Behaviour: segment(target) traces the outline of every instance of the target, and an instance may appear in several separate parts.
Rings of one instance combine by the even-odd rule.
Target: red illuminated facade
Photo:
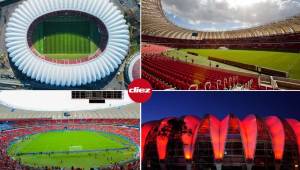
[[[185,169],[189,170],[208,169],[242,170],[246,169],[259,170],[271,169],[278,170],[299,170],[300,146],[300,122],[294,119],[281,119],[275,116],[270,116],[265,118],[261,118],[254,115],[249,115],[242,120],[231,114],[222,119],[219,119],[212,115],[207,115],[202,118],[190,115],[179,118],[168,118],[157,121],[146,123],[142,125],[142,163],[143,169],[161,169],[166,170],[173,169],[178,170]]]

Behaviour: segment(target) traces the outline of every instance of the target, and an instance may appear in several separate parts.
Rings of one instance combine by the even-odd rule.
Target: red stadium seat
[[[73,120],[69,119],[65,120],[39,119],[31,119],[29,120],[15,120],[13,125],[13,129],[4,130],[0,132],[0,170],[22,170],[33,169],[23,165],[22,165],[17,161],[12,159],[8,156],[6,151],[9,146],[10,142],[16,138],[22,136],[54,130],[64,130],[66,126],[70,129],[76,129],[101,131],[110,133],[117,134],[124,136],[130,139],[139,146],[139,130],[136,128],[131,128],[131,126],[139,126],[139,119],[79,119]],[[138,168],[139,162],[133,162],[132,169],[128,170],[135,170],[137,166]]]
[[[142,56],[142,70],[143,68],[142,77],[148,80],[152,85],[154,89],[166,89],[171,87],[182,90],[188,90],[191,85],[198,84],[198,89],[204,89],[217,90],[232,89],[238,85],[238,84],[242,85],[247,83],[248,89],[259,89],[258,84],[258,78],[252,75],[246,75],[241,73],[220,69],[216,69],[204,66],[196,65],[172,59],[161,54],[155,53],[151,50],[162,49],[155,46],[151,49],[149,53],[143,53]],[[210,82],[210,86],[204,84],[207,82]]]

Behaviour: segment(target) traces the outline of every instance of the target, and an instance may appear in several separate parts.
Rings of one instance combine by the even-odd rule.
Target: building
[[[123,15],[116,5],[108,0],[99,1],[95,0],[88,1],[82,0],[75,1],[63,0],[49,0],[45,1],[33,0],[27,0],[20,3],[8,19],[5,36],[5,41],[9,59],[16,70],[19,70],[20,74],[29,79],[48,86],[61,87],[77,87],[101,81],[107,81],[107,78],[115,74],[125,58],[128,54],[130,41],[129,30]],[[86,41],[82,42],[82,37],[68,43],[68,37],[62,37],[50,42],[51,37],[50,34],[61,30],[61,32],[69,31],[70,34],[78,34],[79,36],[86,36]],[[95,42],[94,49],[89,52],[89,46],[93,39],[97,39],[101,42]],[[85,26],[84,23],[94,23],[94,31],[88,30],[83,30],[90,27]],[[41,40],[38,48],[34,40],[39,35]],[[61,57],[52,57],[49,53],[57,53]],[[85,55],[73,58],[76,53]],[[39,27],[39,24],[45,22],[43,26]],[[49,25],[51,20],[53,26]],[[48,46],[45,42],[49,42]]]
[[[228,114],[224,119],[220,120],[213,115],[207,115],[201,119],[196,116],[189,115],[179,118],[171,117],[156,121],[147,122],[142,125],[142,165],[143,169],[160,169],[164,170],[169,169],[185,169],[189,170],[204,169],[229,170],[233,169],[262,170],[268,169],[283,170],[299,170],[300,140],[300,123],[294,119],[281,119],[276,116],[270,116],[265,118],[261,118],[255,115],[248,115],[245,119],[240,119],[232,114]]]

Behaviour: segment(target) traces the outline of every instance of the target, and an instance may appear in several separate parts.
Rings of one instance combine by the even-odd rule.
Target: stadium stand
[[[138,159],[139,155],[140,134],[140,105],[136,103],[132,103],[128,96],[123,95],[114,102],[106,100],[107,103],[95,104],[88,104],[87,99],[92,96],[85,93],[57,92],[57,94],[66,93],[60,97],[61,102],[56,99],[51,100],[50,97],[41,97],[43,92],[36,92],[37,99],[48,98],[44,100],[46,107],[42,103],[38,104],[38,108],[33,108],[31,102],[35,103],[33,97],[30,103],[25,104],[24,100],[18,101],[23,95],[26,99],[30,96],[2,90],[0,100],[0,166],[0,170],[63,170],[80,169],[75,167],[86,168],[96,170],[104,169],[111,170],[138,170],[140,163]],[[30,153],[16,149],[16,144],[20,144],[26,141],[33,136],[46,135],[56,132],[62,136],[61,140],[56,137],[43,139],[47,144],[49,139],[59,145],[67,144],[67,148],[75,146],[83,148],[75,150],[61,149],[45,148],[44,145],[37,146],[37,150],[29,148]],[[33,161],[40,160],[46,154],[50,154],[47,161],[40,164]],[[32,162],[26,162],[27,155],[23,158],[25,152],[30,155]],[[93,98],[101,98],[100,93],[94,93]],[[75,134],[74,138],[69,140],[70,131]],[[81,159],[88,160],[92,160],[89,162],[76,162]],[[79,139],[76,143],[81,143],[77,145],[73,144],[73,139]],[[54,111],[49,106],[49,101],[54,105]],[[8,96],[5,95],[14,96],[11,104]],[[67,105],[74,102],[76,103],[77,109],[74,109],[75,105]],[[93,139],[95,139],[97,147],[94,147]],[[88,136],[82,135],[82,133],[90,134]],[[63,103],[65,99],[71,101]],[[46,96],[53,96],[54,91],[51,94]],[[107,140],[107,146],[103,146]],[[33,143],[38,140],[32,140]],[[53,166],[62,166],[60,167],[51,167]],[[97,139],[102,141],[97,142]],[[60,156],[63,152],[63,157]],[[86,107],[83,105],[87,103]]]
[[[170,49],[169,47],[161,45],[149,44],[143,44],[142,49],[142,53],[145,54],[143,53],[148,54],[159,54],[168,50],[169,49]]]
[[[289,65],[284,65],[284,69],[278,66],[276,62],[269,65],[265,63],[272,62],[271,55],[265,58],[263,65],[258,58],[256,63],[247,63],[252,58],[238,60],[235,56],[228,56],[236,59],[225,59],[225,56],[220,56],[209,55],[209,49],[219,49],[231,51],[237,50],[269,52],[277,52],[288,53],[287,55],[296,56],[300,51],[300,14],[294,16],[252,27],[221,31],[217,31],[195,30],[184,28],[169,20],[160,0],[146,0],[142,2],[142,32],[143,52],[142,59],[148,63],[143,64],[143,77],[151,81],[154,88],[161,89],[173,88],[178,89],[197,89],[196,86],[191,87],[191,84],[195,84],[194,79],[186,75],[177,74],[173,76],[172,72],[180,72],[193,75],[197,73],[203,77],[208,76],[199,80],[202,84],[198,89],[208,89],[215,90],[232,89],[225,85],[229,78],[238,77],[238,82],[240,88],[248,90],[284,89],[293,90],[300,89],[300,82],[296,76],[291,74],[300,73],[297,69],[298,62],[297,58],[288,58]],[[186,58],[193,58],[199,56],[198,68],[189,64],[175,61],[172,53],[180,57],[185,57],[178,52],[186,51],[187,48],[196,51],[199,49],[204,49],[208,52],[199,57],[200,53],[187,52]],[[151,60],[158,62],[158,57],[164,62],[168,61],[167,67],[171,62],[173,67],[166,70],[160,70],[157,74],[152,71],[150,67],[155,70],[160,69],[161,65],[157,63],[153,66],[149,66]],[[200,63],[202,59],[206,61],[223,64],[225,70],[208,68],[206,63]],[[173,57],[173,61],[167,59],[163,60],[161,59],[166,56]],[[156,54],[161,55],[153,58],[148,54]],[[259,58],[265,55],[257,53],[255,57]],[[183,72],[178,66],[186,68]],[[187,69],[189,66],[194,68],[189,68],[192,72]],[[285,56],[281,57],[284,61]],[[234,85],[233,89],[237,89]],[[234,70],[233,72],[227,70]]]
[[[90,130],[99,131],[122,135],[130,139],[139,145],[139,120],[137,119],[125,120],[127,119],[120,119],[116,120],[112,119],[77,119],[61,120],[39,119],[25,119],[21,120],[1,120],[11,125],[10,129],[6,129],[1,131],[0,136],[1,143],[0,144],[0,164],[1,170],[60,170],[60,167],[48,167],[34,168],[22,165],[21,165],[19,161],[11,159],[7,154],[7,149],[11,141],[16,138],[22,136],[54,130],[62,130],[66,129],[77,130]],[[117,170],[121,169],[132,170],[139,169],[139,160],[133,160],[132,162],[128,162],[123,164],[115,163],[115,164],[103,169],[112,170]],[[71,168],[80,170],[80,169],[73,167]]]
[[[295,90],[296,89],[300,89],[300,81],[295,79],[286,78],[288,73],[281,71],[274,70],[266,68],[260,68],[254,65],[246,64],[224,60],[224,64],[229,63],[230,65],[252,71],[253,73],[237,71],[232,71],[227,69],[215,68],[181,61],[176,58],[166,56],[165,52],[169,50],[174,50],[174,48],[163,45],[145,43],[142,46],[142,77],[150,82],[155,89],[168,89],[172,88],[184,90],[192,89],[221,90],[237,89],[252,90],[266,90],[289,89]],[[212,61],[216,61],[222,63],[220,59],[212,57],[207,57]]]
[[[178,26],[168,20],[161,4],[161,0],[144,0],[142,6],[143,13],[142,18],[143,23],[142,38],[144,42],[167,44],[176,44],[182,46],[186,46],[198,48],[203,44],[207,48],[213,48],[217,45],[223,46],[227,44],[241,48],[258,47],[256,48],[266,49],[291,50],[299,51],[300,41],[299,35],[300,31],[299,22],[300,18],[299,14],[285,19],[249,28],[244,28],[235,30],[221,31],[199,31],[186,29]]]
[[[200,89],[205,90],[220,90],[233,89],[239,86],[245,89],[256,90],[264,89],[267,87],[260,87],[258,83],[258,76],[247,74],[224,70],[223,69],[213,68],[187,63],[164,56],[160,53],[168,49],[167,47],[155,45],[151,45],[147,44],[144,49],[143,45],[142,64],[142,77],[147,80],[153,85],[155,89],[168,89],[173,88],[183,90],[196,90]]]
[[[122,68],[124,67],[126,58],[130,56],[129,52],[133,52],[137,51],[138,43],[130,46],[130,41],[135,42],[140,39],[134,34],[139,34],[139,27],[136,26],[135,15],[127,15],[137,13],[125,4],[122,7],[118,1],[114,2],[108,0],[100,1],[87,1],[83,0],[75,1],[68,1],[49,3],[31,0],[6,0],[1,2],[1,27],[6,29],[1,29],[0,34],[0,46],[2,53],[6,55],[3,58],[7,64],[6,68],[12,68],[7,73],[14,75],[13,80],[2,81],[5,87],[35,89],[75,89],[79,88],[90,89],[125,89],[124,76]],[[138,7],[136,3],[130,3],[131,6]],[[37,37],[39,39],[38,43],[34,43]],[[55,34],[55,36],[49,36],[49,34]],[[12,85],[11,81],[17,81]],[[19,60],[21,63],[14,63]],[[25,64],[28,60],[30,64]],[[18,55],[19,52],[23,54]]]
[[[300,33],[294,33],[292,34],[279,35],[267,36],[257,37],[243,38],[239,38],[217,39],[206,39],[200,40],[182,39],[176,38],[160,37],[144,35],[142,37],[143,42],[162,45],[174,48],[191,48],[216,49],[220,47],[225,47],[231,49],[244,49],[261,50],[284,51],[300,52]]]

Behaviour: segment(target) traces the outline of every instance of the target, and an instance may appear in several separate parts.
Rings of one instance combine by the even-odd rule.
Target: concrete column
[[[163,170],[167,170],[166,165],[164,162],[160,162],[160,169]]]
[[[281,164],[278,162],[276,162],[275,165],[275,170],[280,170],[280,168]]]
[[[186,165],[186,170],[192,170],[192,166],[191,162],[187,162]]]
[[[252,170],[253,164],[252,163],[248,163],[246,164],[247,170]]]
[[[215,163],[216,169],[218,170],[222,170],[222,163]]]

